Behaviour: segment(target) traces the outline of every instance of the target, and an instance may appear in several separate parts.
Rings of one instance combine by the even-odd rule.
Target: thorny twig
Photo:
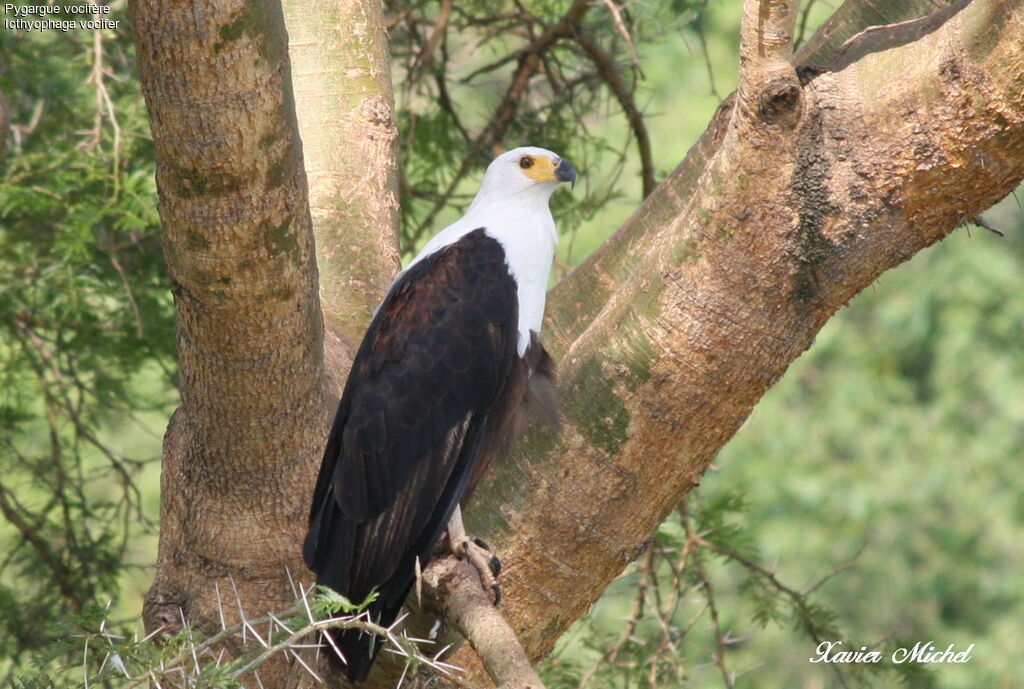
[[[222,610],[220,631],[200,641],[195,639],[191,630],[187,627],[185,646],[169,658],[162,659],[158,667],[147,667],[132,674],[127,671],[118,651],[122,638],[108,632],[103,622],[98,631],[87,636],[86,648],[90,639],[104,638],[113,647],[106,651],[101,668],[112,662],[127,679],[118,686],[128,689],[148,685],[161,686],[161,680],[175,678],[173,684],[193,683],[206,668],[223,668],[226,677],[235,680],[251,675],[255,677],[258,668],[274,657],[284,655],[294,660],[316,681],[323,681],[303,655],[324,648],[323,643],[310,643],[309,638],[332,629],[357,629],[380,636],[384,641],[386,651],[406,658],[409,662],[429,667],[455,685],[467,689],[475,689],[459,676],[459,668],[424,654],[417,647],[422,644],[430,644],[429,640],[410,637],[397,631],[402,619],[387,628],[372,622],[365,613],[316,619],[309,598],[310,590],[303,589],[299,601],[289,609],[255,618],[241,617],[241,621],[231,626],[225,624]],[[226,667],[223,644],[239,639],[251,649],[258,646],[259,650],[248,656],[232,657]],[[156,630],[141,641],[147,641],[160,634],[162,630]],[[332,644],[329,636],[322,635],[326,642]],[[264,635],[257,631],[266,626]]]
[[[693,552],[693,561],[707,602],[715,637],[715,651],[714,660],[720,671],[727,688],[731,689],[734,685],[735,675],[729,671],[725,661],[726,640],[721,628],[718,610],[715,599],[715,591],[713,583],[708,575],[700,551],[696,548]],[[702,543],[696,534],[684,508],[680,510],[688,542]]]
[[[113,131],[113,162],[114,198],[118,195],[120,187],[120,165],[121,131],[112,101],[107,90],[104,79],[105,74],[102,29],[93,29],[93,45],[92,50],[93,68],[86,82],[94,85],[96,89],[96,110],[89,145],[94,146],[100,143],[102,136],[102,123],[105,116],[109,120]],[[97,0],[89,0],[89,4],[93,6],[93,19],[98,21],[101,17]]]
[[[813,613],[808,606],[807,597],[827,581],[851,566],[866,546],[862,545],[850,560],[835,569],[804,592],[798,591],[782,583],[775,573],[735,550],[707,540],[701,535],[693,534],[694,541],[700,548],[710,550],[738,563],[747,569],[763,578],[775,589],[789,598],[805,624],[804,626],[808,634],[817,645],[824,641],[810,622]],[[845,675],[837,665],[832,666],[839,683],[844,688],[848,687]],[[690,526],[687,526],[688,539],[691,534]]]
[[[722,556],[747,570],[790,601],[795,615],[802,621],[809,637],[820,644],[822,630],[816,625],[809,597],[825,583],[852,566],[866,545],[862,545],[852,557],[801,591],[784,584],[775,573],[752,558],[711,539],[713,531],[700,531],[684,500],[677,509],[679,524],[683,529],[682,540],[677,546],[667,533],[659,533],[636,566],[637,580],[629,613],[622,628],[597,660],[583,671],[577,689],[593,685],[602,667],[608,666],[632,673],[642,669],[650,686],[666,685],[665,671],[672,671],[671,685],[685,684],[687,672],[681,649],[691,630],[704,618],[711,631],[714,645],[712,660],[727,687],[734,686],[740,676],[756,670],[758,666],[737,671],[728,666],[728,647],[739,640],[722,628],[722,617],[714,579],[706,564],[708,553]],[[680,606],[690,593],[696,594],[695,611],[685,620],[678,620]],[[654,634],[637,631],[643,623],[656,624],[658,632]],[[837,675],[837,686],[847,687],[847,678],[839,668],[833,668]]]
[[[632,63],[632,67],[636,69],[641,78],[645,78],[640,65],[639,55],[632,37],[623,19],[620,8],[614,2],[614,0],[603,0],[603,4],[607,7],[614,19],[615,30],[622,36],[628,47],[631,57]]]
[[[990,231],[1001,237],[1005,237],[1006,233],[991,223],[986,219],[980,215],[971,218],[970,222],[977,226]]]

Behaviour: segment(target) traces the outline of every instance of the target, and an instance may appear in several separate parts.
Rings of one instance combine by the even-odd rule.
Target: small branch
[[[696,543],[701,547],[724,556],[737,562],[750,571],[759,575],[778,591],[788,597],[804,622],[806,630],[816,644],[821,644],[824,640],[812,623],[813,619],[812,611],[808,607],[807,596],[828,580],[851,566],[863,550],[867,543],[863,544],[850,561],[841,565],[817,583],[810,587],[808,591],[802,593],[786,585],[778,579],[775,573],[734,550],[706,540],[700,537],[696,537]],[[848,687],[846,679],[839,665],[833,664],[832,668],[840,684],[844,689]]]
[[[594,40],[580,29],[576,36],[576,41],[594,64],[601,78],[613,93],[626,115],[631,129],[637,141],[637,147],[641,161],[641,173],[644,199],[656,188],[653,157],[650,140],[642,114],[636,106],[632,92],[623,79],[612,57]]]
[[[1005,237],[1006,233],[991,223],[986,219],[980,215],[971,218],[970,222],[977,226],[987,230],[1001,237]]]
[[[21,146],[27,137],[33,134],[40,121],[46,101],[44,97],[35,102],[28,124],[22,125],[8,123],[16,146]]]
[[[462,123],[450,96],[450,93],[447,87],[446,76],[443,72],[438,72],[435,76],[435,80],[438,90],[438,104],[441,109],[448,114],[452,122],[462,137],[467,143],[471,143],[472,140],[470,135]]]
[[[732,689],[735,682],[735,676],[729,670],[725,660],[726,640],[722,632],[718,609],[716,604],[714,586],[704,566],[703,560],[698,549],[693,549],[693,559],[710,613],[716,644],[714,658],[715,663],[719,669],[727,689]],[[695,532],[688,515],[685,511],[681,511],[682,521],[686,534],[687,544],[694,543],[703,547],[704,543]]]
[[[612,15],[617,32],[622,36],[626,43],[631,56],[631,66],[636,69],[641,78],[645,77],[640,66],[639,56],[635,44],[629,31],[625,24],[620,10],[613,0],[602,0]]]
[[[847,0],[805,41],[800,31],[796,43],[800,46],[795,55],[794,64],[828,64],[843,46],[849,43],[852,37],[873,25],[889,25],[926,16],[952,4],[954,0],[903,0],[891,3],[865,3],[858,0]],[[813,0],[807,6],[813,5]]]
[[[527,47],[516,53],[518,64],[509,82],[505,95],[490,119],[471,144],[458,169],[440,198],[430,209],[411,234],[414,244],[433,225],[437,215],[463,179],[473,167],[474,162],[493,143],[500,142],[513,119],[526,92],[530,78],[538,71],[542,63],[541,55],[560,39],[571,37],[589,6],[588,0],[575,0],[560,21],[546,29],[541,35]]]
[[[470,643],[480,658],[488,674],[499,689],[544,689],[544,685],[532,666],[514,631],[480,585],[479,575],[467,561],[449,556],[433,560],[423,572],[423,581],[428,599],[443,607],[445,616]]]
[[[626,623],[616,640],[605,652],[602,657],[581,676],[577,689],[585,689],[602,664],[606,663],[614,665],[624,647],[632,640],[638,623],[644,618],[644,610],[647,591],[651,584],[655,567],[654,559],[655,553],[655,547],[650,547],[646,553],[640,566],[641,577],[634,594],[630,611],[626,619]]]
[[[740,35],[740,69],[738,90],[743,109],[748,113],[756,113],[760,119],[771,119],[775,110],[788,104],[789,99],[799,95],[799,84],[792,62],[792,45],[796,22],[799,12],[799,0],[745,0]]]
[[[86,83],[94,83],[96,90],[96,107],[92,136],[89,144],[93,146],[100,145],[102,138],[102,125],[104,117],[109,118],[113,132],[113,168],[112,173],[115,197],[119,192],[120,186],[120,165],[121,131],[113,104],[104,81],[104,54],[102,33],[101,29],[93,29],[93,67]],[[102,17],[97,0],[89,0],[89,4],[93,7],[92,18],[97,21]]]
[[[50,569],[63,596],[68,599],[75,613],[81,613],[83,604],[73,582],[74,576],[60,559],[59,555],[50,548],[43,534],[22,517],[25,510],[18,511],[12,495],[10,501],[4,489],[0,485],[0,512],[9,523],[15,527],[32,546],[43,563]]]
[[[802,12],[800,12],[799,26],[792,44],[795,46],[803,46],[809,17],[816,0],[809,0],[804,7]]]
[[[366,613],[339,615],[317,620],[314,615],[307,589],[300,592],[301,600],[288,609],[256,618],[246,618],[239,598],[240,622],[229,627],[221,620],[221,631],[205,639],[194,639],[190,630],[184,646],[155,665],[138,669],[132,675],[122,668],[128,681],[118,685],[126,689],[151,685],[161,686],[160,681],[179,675],[190,685],[195,684],[207,669],[223,666],[226,677],[236,681],[255,672],[268,661],[279,656],[292,657],[318,684],[324,681],[302,657],[308,650],[321,649],[330,654],[325,644],[333,644],[327,635],[316,641],[310,638],[330,629],[358,629],[381,638],[385,643],[385,650],[412,664],[427,666],[460,689],[475,689],[459,676],[460,669],[419,652],[419,646],[429,642],[395,631],[402,619],[387,628],[368,620]],[[93,638],[105,636],[112,646],[106,650],[106,659],[120,653],[116,638],[105,633],[103,624],[98,632],[88,635]],[[241,656],[227,656],[228,664],[224,665],[224,645],[238,642],[247,645]],[[146,641],[159,633],[159,628],[141,641]],[[267,629],[263,635],[257,633],[257,627]],[[187,628],[182,617],[183,628]]]
[[[756,68],[781,63],[789,64],[792,56],[792,44],[796,20],[799,13],[799,3],[782,0],[745,0],[741,28],[740,45],[741,59]]]
[[[122,266],[115,255],[112,252],[108,257],[108,259],[118,274],[135,318],[136,332],[140,339],[144,338],[145,334],[140,310],[137,302],[135,298],[129,281]]]
[[[415,80],[427,69],[433,60],[433,56],[446,31],[452,8],[453,0],[442,0],[441,8],[436,22],[425,47],[418,57],[416,63],[410,71],[410,79]]]

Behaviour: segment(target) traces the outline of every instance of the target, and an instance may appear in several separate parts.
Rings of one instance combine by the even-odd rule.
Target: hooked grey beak
[[[576,180],[576,170],[574,165],[569,161],[565,159],[562,159],[557,166],[555,170],[556,178],[561,182],[567,182],[571,183],[571,188],[574,188]]]

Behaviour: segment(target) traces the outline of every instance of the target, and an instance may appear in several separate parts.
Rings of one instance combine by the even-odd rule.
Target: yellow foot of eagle
[[[461,559],[467,560],[477,570],[483,590],[493,598],[494,605],[498,605],[501,597],[501,588],[497,579],[501,569],[501,562],[493,553],[487,543],[481,539],[467,536],[464,526],[460,508],[457,506],[448,524],[448,541],[451,552]]]

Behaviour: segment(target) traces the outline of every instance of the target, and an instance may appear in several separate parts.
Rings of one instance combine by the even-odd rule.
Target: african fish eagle
[[[375,589],[379,594],[369,608],[371,618],[383,626],[393,624],[414,581],[418,564],[426,565],[447,527],[451,549],[459,556],[472,555],[485,586],[495,582],[477,552],[483,543],[466,537],[459,510],[485,469],[494,448],[510,430],[510,419],[530,394],[549,399],[552,363],[538,340],[557,232],[547,201],[560,182],[576,182],[573,164],[542,148],[523,147],[502,153],[488,166],[481,187],[464,216],[432,238],[394,282],[378,308],[355,357],[326,445],[313,497],[303,555],[316,580],[358,603]],[[334,645],[342,654],[348,680],[356,683],[366,678],[381,644],[375,636],[354,630],[333,630]]]

